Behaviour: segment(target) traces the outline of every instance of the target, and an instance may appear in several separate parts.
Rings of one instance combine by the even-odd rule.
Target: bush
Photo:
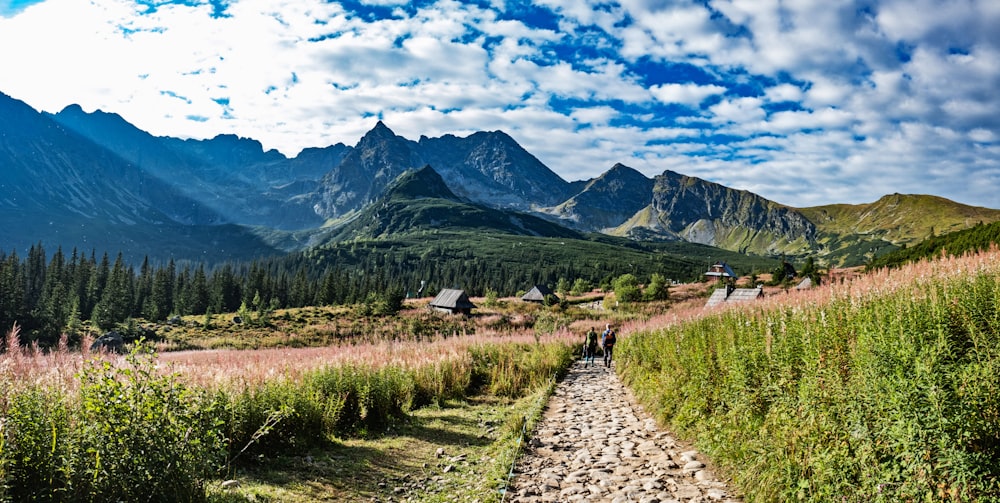
[[[70,425],[69,410],[62,395],[55,391],[30,388],[12,394],[6,406],[6,411],[0,424],[0,501],[56,501],[67,498],[72,483],[70,470],[65,454],[70,451],[68,438]]]
[[[642,296],[641,288],[639,288],[638,281],[634,275],[630,274],[625,274],[615,279],[613,288],[616,298],[622,302],[635,302],[641,300]]]
[[[77,443],[70,451],[80,453],[72,458],[73,498],[94,501],[199,501],[204,499],[204,482],[221,467],[224,455],[221,423],[214,405],[202,393],[189,388],[172,376],[162,376],[157,373],[152,353],[139,345],[126,359],[126,366],[118,368],[105,361],[95,361],[81,372],[80,408],[75,431]]]

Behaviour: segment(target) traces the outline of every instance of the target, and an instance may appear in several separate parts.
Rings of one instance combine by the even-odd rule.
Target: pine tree
[[[24,289],[23,273],[20,260],[16,253],[13,253],[0,263],[0,336],[6,335],[16,321],[24,319],[25,313],[23,309]]]
[[[119,253],[109,276],[104,290],[101,299],[95,307],[92,319],[98,326],[104,329],[111,329],[117,324],[127,320],[133,311],[132,304],[133,295],[132,288],[132,271],[126,267],[121,253]]]

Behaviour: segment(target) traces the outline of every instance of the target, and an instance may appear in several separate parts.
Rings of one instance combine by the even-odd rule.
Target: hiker
[[[601,340],[601,346],[603,350],[603,355],[605,366],[610,367],[612,359],[613,348],[616,342],[616,333],[610,324],[606,324],[606,330],[602,333]]]
[[[596,354],[598,346],[598,335],[595,328],[591,327],[589,331],[587,332],[583,350],[584,352],[584,365],[590,365],[594,364],[594,358]]]

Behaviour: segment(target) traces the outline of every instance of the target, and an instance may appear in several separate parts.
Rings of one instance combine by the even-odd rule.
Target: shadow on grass
[[[238,490],[216,492],[210,501],[229,503],[249,501],[384,501],[394,497],[418,496],[440,487],[440,475],[445,474],[447,465],[456,465],[450,475],[462,470],[463,463],[476,463],[465,458],[480,457],[476,452],[487,450],[494,440],[487,427],[498,422],[497,414],[502,414],[496,404],[466,404],[462,406],[421,409],[391,427],[386,433],[365,439],[340,439],[327,445],[292,455],[263,459],[240,468],[233,476],[242,484]],[[466,454],[460,461],[452,458],[460,454]]]

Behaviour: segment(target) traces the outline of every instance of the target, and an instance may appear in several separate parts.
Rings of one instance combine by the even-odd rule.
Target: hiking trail
[[[593,366],[585,366],[582,360],[575,362],[565,378],[558,384],[532,437],[526,445],[524,455],[517,461],[505,501],[524,503],[557,502],[663,503],[686,502],[741,502],[710,470],[699,452],[685,447],[669,433],[661,430],[656,423],[635,401],[630,392],[620,381],[612,368],[606,368],[599,358]]]

